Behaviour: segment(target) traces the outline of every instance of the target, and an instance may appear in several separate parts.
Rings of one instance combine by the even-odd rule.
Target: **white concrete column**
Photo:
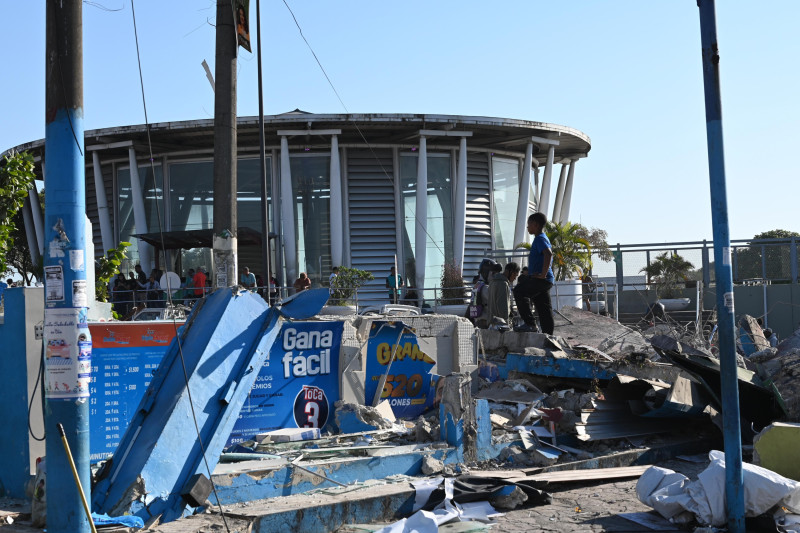
[[[460,268],[463,274],[466,226],[467,179],[467,141],[466,137],[461,137],[459,149],[456,185],[456,198],[454,228],[454,259],[456,263]]]
[[[561,223],[569,222],[569,216],[574,177],[574,170],[577,160],[573,160],[570,162],[564,198],[561,210]]]
[[[556,194],[552,216],[550,219],[555,223],[560,221],[560,216],[566,182],[566,178],[568,165],[567,161],[562,163]]]
[[[340,158],[337,135],[332,135],[331,142],[330,175],[330,221],[331,243],[331,251],[332,265],[335,267],[342,265],[343,251],[343,229],[344,227],[342,205],[342,184]]]
[[[130,178],[135,230],[139,234],[143,234],[148,233],[147,222],[144,203],[144,198],[138,171],[138,167],[135,150],[132,146],[129,151]],[[139,261],[144,271],[148,274],[152,268],[152,251],[151,246],[140,240],[138,243]]]
[[[39,201],[39,197],[35,185],[28,191],[31,207],[32,221],[37,243],[37,249],[40,256],[44,253],[44,222],[43,215]]]
[[[554,161],[555,146],[551,145],[548,148],[548,152],[546,165],[544,173],[538,207],[537,205],[538,212],[546,214],[549,207],[550,187],[551,183],[552,169]]]
[[[294,212],[294,204],[295,200],[293,194],[288,141],[287,136],[282,136],[280,153],[281,161],[280,173],[281,177],[281,215],[284,257],[284,262],[286,273],[285,285],[290,286],[297,277],[296,224]]]
[[[533,143],[529,142],[526,147],[525,157],[523,164],[523,170],[520,184],[513,245],[516,245],[525,241],[528,212],[529,196],[531,175]]]
[[[114,248],[113,235],[111,227],[110,217],[101,165],[98,152],[92,152],[95,189],[98,211],[98,216],[101,232],[102,245],[104,254],[110,249]]]
[[[415,257],[416,275],[415,279],[418,290],[425,288],[425,276],[427,232],[427,150],[426,137],[420,135],[419,149],[416,190],[415,225]],[[424,298],[424,293],[420,292],[421,298]]]
[[[533,202],[535,205],[535,210],[538,211],[539,202],[540,198],[539,175],[539,169],[538,165],[534,165],[533,173],[534,175],[534,185],[533,189],[534,195]]]

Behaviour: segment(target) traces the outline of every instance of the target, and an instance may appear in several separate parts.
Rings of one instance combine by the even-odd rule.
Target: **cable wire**
[[[348,116],[348,120],[352,123],[359,135],[370,151],[372,155],[386,177],[394,187],[394,179],[388,172],[378,157],[373,148],[351,115],[351,114],[315,52],[306,38],[300,25],[295,15],[286,0],[282,0],[293,19],[297,27],[301,37],[306,44],[328,83]],[[415,211],[412,214],[416,222],[423,226],[425,233],[429,240],[444,257],[445,252],[427,231],[427,224],[422,225]]]
[[[176,319],[173,312],[172,321],[176,340],[193,421],[202,456],[220,513],[227,533],[231,533],[220,501],[207,458],[205,446],[201,436],[193,401],[180,337]],[[131,0],[131,5],[139,74],[149,153],[149,159],[154,182],[156,178],[149,123],[147,112],[137,28],[135,13],[134,0]],[[157,188],[155,194],[156,210],[162,251],[166,253],[161,212],[159,208],[159,196]],[[167,275],[167,288],[166,292],[169,304],[173,308],[172,293]],[[164,192],[164,176],[162,172],[161,192]]]

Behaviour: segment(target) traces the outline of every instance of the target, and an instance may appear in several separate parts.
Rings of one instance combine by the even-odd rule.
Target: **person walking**
[[[547,223],[547,218],[545,214],[538,212],[529,216],[527,223],[527,231],[535,237],[530,248],[528,263],[528,276],[522,278],[513,291],[516,304],[521,317],[525,324],[516,331],[536,331],[535,320],[528,299],[532,300],[540,322],[542,332],[552,335],[554,331],[554,323],[550,293],[554,280],[552,268],[552,246],[544,230]]]

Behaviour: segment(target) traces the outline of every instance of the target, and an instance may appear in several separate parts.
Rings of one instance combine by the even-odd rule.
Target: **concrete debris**
[[[433,442],[438,441],[440,432],[439,429],[439,421],[434,417],[427,419],[421,416],[415,422],[414,432],[416,441],[420,443]]]
[[[340,401],[335,403],[335,422],[340,431],[344,433],[355,433],[357,432],[391,428],[392,422],[384,417],[382,413],[375,407],[373,407]]]
[[[620,323],[612,318],[603,316],[573,307],[565,307],[559,310],[569,323],[558,323],[557,330],[560,336],[570,343],[578,343],[590,346],[615,358],[634,353],[653,353],[652,349],[642,334],[635,330]]]
[[[520,487],[514,487],[510,493],[494,497],[488,502],[497,509],[509,510],[514,509],[525,503],[528,499],[527,495]]]
[[[765,338],[761,327],[755,318],[749,315],[743,315],[739,321],[739,326],[738,339],[743,353],[747,356],[770,347],[769,341]]]
[[[782,397],[786,411],[786,421],[800,422],[800,348],[796,348],[790,343],[781,343],[777,349],[770,348],[754,353],[749,360],[758,364],[758,373],[765,382],[774,384]]]
[[[444,464],[442,461],[435,458],[431,456],[426,456],[422,461],[421,471],[424,475],[428,475],[437,474],[442,472],[444,468]]]
[[[717,409],[721,407],[720,362],[718,358],[706,351],[692,347],[675,339],[663,336],[656,336],[651,341],[655,349],[677,366],[681,368],[697,382],[702,384],[711,399],[710,403]],[[781,395],[775,385],[770,381],[765,381],[753,372],[740,367],[737,372],[738,376],[741,415],[758,428],[764,427],[773,421],[783,418],[786,414]],[[789,367],[789,374],[794,374],[795,370]]]

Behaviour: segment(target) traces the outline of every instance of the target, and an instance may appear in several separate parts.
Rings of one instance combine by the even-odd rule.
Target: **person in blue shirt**
[[[257,281],[255,275],[251,272],[250,272],[249,268],[245,266],[243,269],[243,272],[240,277],[240,284],[249,290],[255,292],[256,288]]]
[[[526,324],[516,331],[536,331],[536,323],[530,306],[529,299],[533,301],[543,333],[552,335],[554,331],[554,323],[550,293],[555,278],[551,267],[553,255],[550,241],[544,231],[548,219],[545,214],[537,212],[529,216],[527,223],[527,232],[535,236],[530,248],[528,263],[528,275],[520,278],[518,283],[513,291],[516,304],[521,317]]]

